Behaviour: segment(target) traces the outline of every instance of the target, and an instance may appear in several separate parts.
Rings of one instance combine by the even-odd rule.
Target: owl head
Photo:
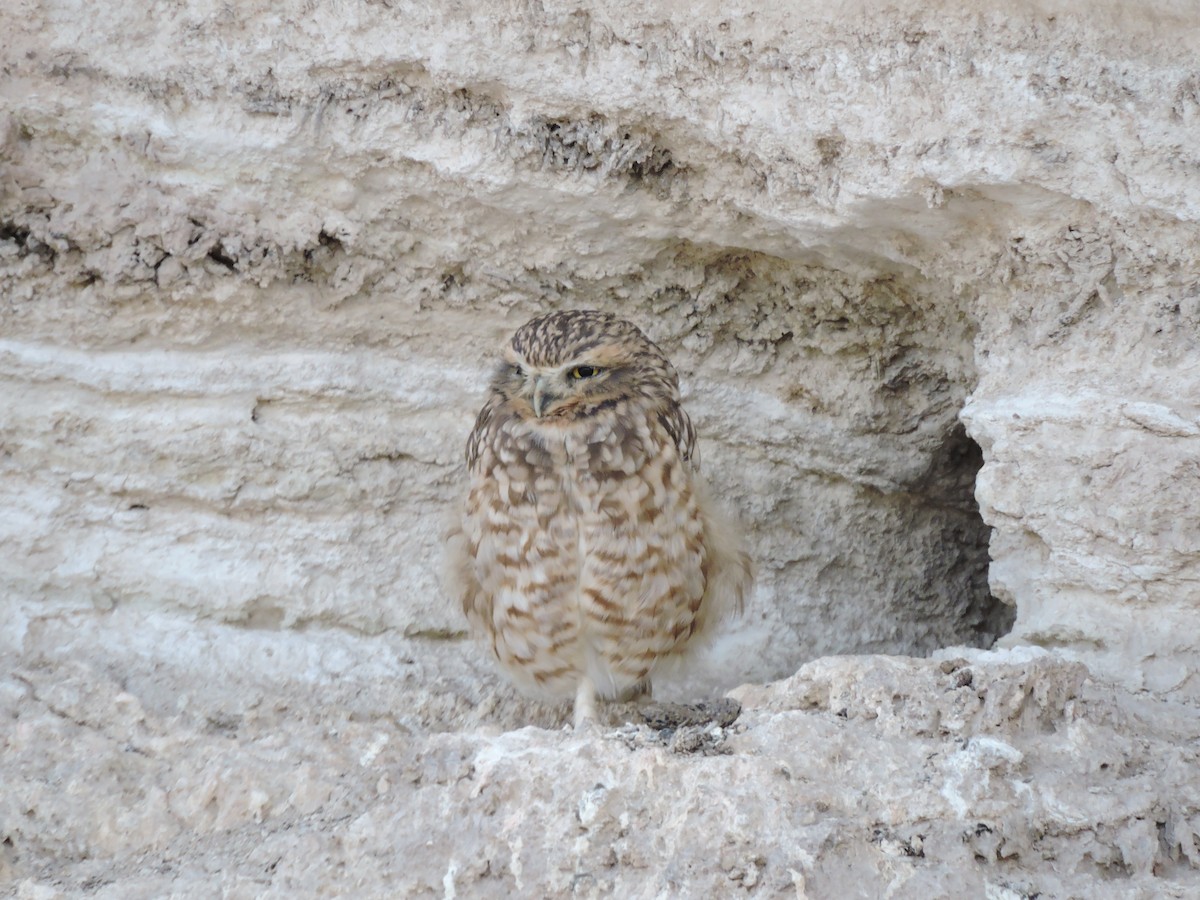
[[[493,389],[505,397],[520,416],[551,425],[575,421],[628,400],[646,407],[679,402],[678,376],[663,352],[634,325],[609,313],[592,310],[572,310],[549,313],[532,319],[518,329],[504,351],[504,359],[493,380]]]

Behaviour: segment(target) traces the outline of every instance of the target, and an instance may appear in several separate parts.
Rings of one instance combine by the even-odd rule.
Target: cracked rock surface
[[[563,725],[568,713],[513,704],[503,691],[460,680],[405,679],[403,650],[386,661],[360,637],[346,637],[343,649],[374,660],[302,686],[245,676],[224,693],[199,684],[187,666],[120,660],[122,682],[101,668],[51,658],[4,677],[2,714],[15,725],[6,743],[0,813],[7,835],[0,869],[22,896],[384,896],[731,895],[741,889],[767,896],[1189,897],[1200,884],[1200,792],[1194,711],[1173,701],[1140,697],[1090,678],[1084,666],[1038,649],[942,652],[930,660],[880,656],[824,658],[771,685],[739,688],[742,714],[732,725],[684,726],[671,733],[612,718],[578,735]],[[253,654],[243,637],[239,657]]]

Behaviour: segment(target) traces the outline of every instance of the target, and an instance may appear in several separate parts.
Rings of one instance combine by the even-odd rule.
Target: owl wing
[[[453,523],[443,535],[445,546],[443,577],[451,595],[458,599],[465,614],[474,627],[481,627],[491,619],[491,600],[479,582],[475,566],[475,551],[466,530],[472,527],[473,511],[471,507],[473,500],[469,498],[465,517]],[[492,464],[486,451],[493,441],[503,397],[493,394],[485,403],[477,417],[466,444],[466,462],[468,471],[476,478],[483,475],[482,467]]]
[[[455,522],[443,532],[442,585],[447,595],[458,603],[473,630],[487,632],[492,621],[492,597],[481,585],[475,566],[475,558],[470,539],[460,523]]]
[[[693,637],[700,643],[707,639],[716,623],[726,618],[743,614],[746,599],[752,591],[755,576],[753,563],[745,545],[745,537],[712,499],[702,479],[698,477],[692,480],[699,503],[699,511],[704,527],[704,540],[707,550],[707,561],[704,568],[705,588],[694,626]],[[677,446],[680,455],[698,475],[700,467],[700,456],[695,429],[688,414],[677,404],[673,404],[660,414],[660,422]]]
[[[504,401],[503,397],[497,394],[493,394],[488,399],[478,415],[472,431],[468,438],[466,446],[466,463],[469,471],[475,473],[478,465],[483,447],[491,440],[490,434],[497,411]]]
[[[695,429],[689,416],[678,403],[673,403],[659,415],[660,422],[670,436],[677,448],[682,459],[690,464],[692,469],[698,472],[700,468],[700,456]]]

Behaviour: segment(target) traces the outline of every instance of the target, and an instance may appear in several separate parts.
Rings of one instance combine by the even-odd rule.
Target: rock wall
[[[4,12],[0,120],[0,654],[13,664],[0,698],[16,730],[0,768],[23,782],[0,803],[0,874],[37,891],[203,891],[203,858],[232,859],[239,841],[296,841],[279,859],[330,839],[330,824],[376,803],[372,829],[417,802],[471,816],[477,790],[453,800],[396,769],[331,780],[325,773],[393,747],[404,773],[448,751],[476,774],[515,754],[569,775],[554,798],[572,805],[598,765],[606,791],[644,778],[707,795],[728,777],[772,783],[756,760],[794,742],[831,740],[814,707],[781,709],[751,688],[741,736],[717,741],[742,762],[673,753],[641,731],[599,746],[543,731],[495,738],[489,728],[558,725],[562,712],[523,701],[491,674],[438,589],[439,533],[462,490],[461,452],[497,346],[525,318],[550,308],[601,306],[635,319],[677,362],[712,483],[748,528],[761,577],[752,607],[690,679],[661,689],[682,696],[782,678],[826,654],[924,654],[955,645],[1014,649],[969,657],[994,694],[1017,662],[1036,659],[1071,691],[1021,689],[1047,710],[1035,724],[966,724],[932,731],[920,700],[937,663],[845,660],[846,678],[893,686],[851,717],[870,754],[786,763],[799,781],[878,782],[936,749],[951,768],[925,774],[940,799],[821,800],[841,810],[779,859],[750,845],[775,842],[780,809],[747,820],[728,866],[653,845],[634,868],[659,889],[738,884],[825,896],[867,872],[1007,896],[1094,893],[1105,876],[1174,891],[1195,884],[1197,800],[1171,736],[1200,693],[1200,529],[1191,510],[1200,491],[1200,132],[1199,19],[1188,3],[905,3],[886,8],[797,4],[776,12],[704,4],[474,4],[472,9],[404,4],[192,3],[161,7],[28,3]],[[535,871],[511,842],[534,840],[516,818],[470,852],[411,873],[413,890],[630,892],[591,863]],[[1081,745],[1100,733],[1104,765],[1150,786],[1133,800],[1017,827],[1061,759],[1029,749],[1042,731]],[[386,832],[335,832],[344,857],[221,879],[234,893],[303,888],[305,866],[362,866]],[[990,849],[922,857],[913,835],[953,837],[985,825]],[[688,834],[711,834],[708,811],[647,803],[627,816],[674,816]],[[984,779],[983,792],[958,802],[943,790],[951,771]],[[1125,744],[1127,710],[1156,731],[1147,744]],[[363,890],[387,893],[394,868],[364,871]],[[583,813],[570,821],[543,839],[565,853]],[[1049,850],[1034,839],[1070,821],[1070,836]],[[1087,780],[1055,782],[1053,791],[1081,797]],[[1105,823],[1085,848],[1081,822]],[[835,848],[855,861],[833,874]]]

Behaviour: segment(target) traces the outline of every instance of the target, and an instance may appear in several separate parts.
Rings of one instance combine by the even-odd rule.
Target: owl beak
[[[534,382],[534,387],[532,405],[533,410],[536,417],[541,418],[545,411],[546,407],[556,399],[556,395],[552,392],[547,376],[538,376]]]

